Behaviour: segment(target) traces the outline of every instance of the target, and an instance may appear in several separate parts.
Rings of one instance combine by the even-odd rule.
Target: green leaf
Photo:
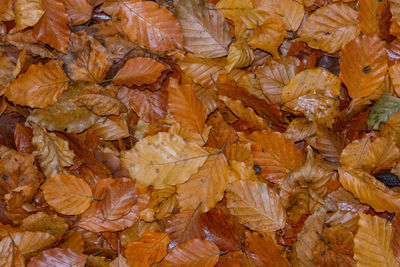
[[[370,129],[379,130],[381,122],[385,122],[393,113],[400,112],[400,99],[396,97],[390,95],[390,93],[384,93],[379,100],[375,103],[370,112],[367,123],[368,129]]]

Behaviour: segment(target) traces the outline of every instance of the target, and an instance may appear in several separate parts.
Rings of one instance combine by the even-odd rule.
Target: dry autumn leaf
[[[135,0],[128,2],[121,2],[120,5],[121,18],[122,18],[121,24],[123,30],[127,35],[131,41],[135,42],[151,50],[158,51],[171,51],[177,48],[181,48],[183,44],[183,39],[182,30],[178,20],[172,16],[172,13],[166,8],[150,1],[136,1]]]
[[[46,180],[42,187],[43,193],[46,200],[49,204],[62,214],[69,215],[76,215],[82,213],[89,208],[91,201],[92,203],[93,197],[92,192],[88,184],[83,180],[79,178],[72,176],[62,174],[58,174]]]
[[[346,45],[341,52],[340,75],[342,82],[346,85],[349,94],[351,98],[360,98],[372,94],[377,87],[383,82],[385,74],[387,70],[387,58],[383,44],[377,35],[366,35],[357,38]]]
[[[157,61],[150,58],[146,58],[136,57],[128,60],[125,64],[118,72],[114,77],[113,82],[119,85],[124,84],[130,86],[134,85],[151,84],[155,82],[159,77],[163,71],[167,69],[167,67],[161,63]]]
[[[399,246],[400,169],[400,0],[122,0],[0,0],[0,266],[83,266],[106,267],[151,266],[316,266],[398,266]]]
[[[42,108],[54,104],[63,91],[67,90],[68,84],[68,80],[62,68],[62,63],[58,61],[50,61],[45,64],[31,65],[25,73],[20,75],[17,79],[13,80],[7,88],[5,95],[9,100],[21,105],[25,105],[34,108]]]
[[[354,239],[354,256],[358,266],[400,266],[400,264],[396,259],[390,246],[390,242],[392,237],[392,229],[388,222],[384,219],[379,217],[360,213],[360,218],[358,224],[359,228]]]
[[[208,154],[205,150],[195,144],[186,142],[180,137],[176,135],[170,135],[166,133],[158,133],[157,135],[144,138],[137,144],[133,150],[127,151],[123,154],[122,159],[123,164],[127,167],[132,176],[136,178],[138,182],[144,185],[148,185],[152,184],[157,188],[162,188],[168,185],[173,185],[185,182],[189,178],[191,174],[194,174],[207,158]],[[149,154],[150,150],[154,152]]]

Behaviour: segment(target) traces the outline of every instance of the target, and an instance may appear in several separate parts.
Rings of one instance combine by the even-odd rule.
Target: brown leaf
[[[199,216],[200,214],[198,209],[188,211],[180,212],[173,216],[167,219],[165,223],[165,230],[168,234],[171,239],[170,247],[173,247],[179,244],[181,244],[195,238],[203,239],[205,235],[204,231],[203,231]]]
[[[67,174],[67,172],[63,169],[73,164],[73,159],[75,155],[69,148],[67,141],[57,136],[53,133],[50,133],[41,127],[33,126],[33,134],[32,143],[35,147],[33,154],[37,159],[46,177],[48,178],[52,177],[57,174]]]
[[[128,36],[131,41],[154,51],[171,51],[177,48],[181,48],[183,44],[183,39],[182,30],[178,20],[173,16],[167,8],[150,1],[137,1],[120,2],[120,11],[122,20],[121,25],[123,30]]]
[[[93,7],[86,1],[88,0],[63,0],[67,14],[72,23],[72,25],[78,25],[83,24],[89,21],[92,15]]]
[[[18,248],[22,255],[27,259],[32,258],[30,257],[35,256],[41,251],[53,247],[57,241],[55,237],[48,233],[42,232],[32,232],[26,231],[24,232],[18,232],[11,235],[10,237]]]
[[[67,50],[70,32],[70,28],[68,26],[68,15],[62,0],[43,0],[43,7],[44,13],[39,21],[33,28],[33,35],[39,40],[51,46],[62,53],[66,53]]]
[[[84,33],[80,33],[76,34],[72,34],[70,40],[70,44],[68,48],[68,54],[62,57],[65,64],[65,70],[67,75],[75,82],[90,82],[101,83],[106,76],[107,72],[111,65],[107,51],[96,39],[91,36]]]
[[[343,168],[339,168],[339,175],[340,181],[344,188],[348,190],[354,194],[361,202],[369,205],[374,208],[375,211],[380,212],[386,211],[393,212],[399,212],[400,208],[400,194],[387,187],[382,183],[367,173],[353,170],[347,170]]]
[[[140,239],[130,242],[127,247],[125,251],[127,258],[127,264],[133,267],[148,266],[152,265],[153,263],[161,261],[167,253],[167,249],[169,241],[168,233],[159,233],[153,230],[145,232]]]
[[[161,267],[178,266],[209,267],[215,266],[218,260],[220,251],[216,245],[209,241],[197,239],[193,239],[188,241],[173,248],[163,260],[160,265]]]
[[[30,65],[27,71],[11,82],[5,93],[5,95],[8,99],[16,104],[29,106],[35,108],[43,108],[56,103],[57,99],[68,86],[68,80],[62,68],[62,63],[55,60],[54,61],[50,61],[44,65],[40,63],[37,65],[34,64]]]
[[[112,140],[121,139],[129,136],[130,134],[128,128],[127,121],[127,117],[126,113],[122,113],[118,116],[101,117],[90,129],[98,136],[106,140]]]
[[[80,267],[84,267],[88,256],[83,254],[74,252],[70,249],[54,248],[52,249],[46,250],[42,252],[37,256],[31,259],[27,266],[30,267],[68,267],[73,266]]]
[[[3,266],[21,267],[25,267],[25,260],[18,248],[10,237],[4,237],[0,242],[0,257],[2,261]]]
[[[246,232],[246,243],[248,243],[248,249],[250,253],[254,253],[263,260],[263,263],[267,266],[280,266],[284,267],[284,266],[288,267],[290,266],[288,261],[280,255],[278,248],[274,240],[268,237],[261,237],[258,233],[254,232]]]
[[[25,231],[38,232],[46,232],[51,234],[59,240],[64,234],[68,232],[68,224],[64,222],[64,220],[56,215],[49,215],[43,212],[39,212],[29,216],[23,220],[21,225],[21,229]]]

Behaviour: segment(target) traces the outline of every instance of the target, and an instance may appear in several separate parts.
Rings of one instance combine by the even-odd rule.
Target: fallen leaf
[[[36,0],[32,1],[24,0],[18,0],[15,4],[16,24],[16,28],[19,32],[20,31],[28,27],[34,26],[39,20],[43,15],[45,12],[43,9],[43,5],[42,0]]]
[[[63,1],[59,0],[42,0],[44,13],[41,17],[39,21],[33,28],[33,34],[36,38],[44,43],[48,44],[57,50],[63,53],[66,53],[69,39],[70,32],[70,28],[68,26],[68,16]]]
[[[177,185],[177,199],[182,210],[195,210],[199,205],[199,212],[206,212],[212,208],[223,198],[226,187],[227,179],[227,170],[228,166],[224,156],[221,152],[220,154],[210,155],[198,171],[189,178],[189,180],[182,184]],[[194,195],[193,192],[197,192]]]
[[[354,258],[357,262],[357,266],[372,266],[370,265],[379,266],[400,266],[396,259],[390,246],[390,242],[392,237],[392,229],[385,219],[375,216],[359,213],[360,218],[358,224],[359,228],[354,239]]]
[[[153,230],[145,232],[139,240],[133,241],[129,243],[126,249],[127,260],[127,264],[133,267],[140,266],[149,266],[154,263],[160,261],[164,258],[167,253],[167,249],[169,241],[168,234],[164,233],[159,233]]]
[[[64,5],[69,18],[72,22],[72,25],[78,25],[83,24],[89,21],[92,15],[93,7],[86,1],[88,0],[63,0]]]
[[[279,55],[277,49],[282,43],[286,35],[282,22],[276,19],[272,18],[267,18],[262,25],[253,30],[251,37],[249,39],[249,45],[254,49],[258,48],[270,53],[275,57],[279,59]]]
[[[213,6],[203,1],[191,0],[175,0],[174,4],[176,15],[182,27],[184,48],[200,57],[211,58],[215,58],[227,55],[228,51],[228,46],[231,41],[230,31],[228,25],[223,17],[215,10]]]
[[[213,266],[217,263],[219,256],[220,251],[216,245],[209,241],[197,239],[193,239],[188,241],[173,248],[163,260],[160,265],[161,267],[168,266],[178,266],[209,267]]]
[[[64,170],[64,167],[67,167],[73,164],[73,159],[75,155],[68,147],[68,142],[52,133],[47,132],[46,130],[40,127],[33,127],[33,134],[32,143],[35,147],[33,154],[38,160],[43,170],[46,177],[48,178],[52,177],[57,174],[64,174],[68,173]]]
[[[368,118],[367,125],[369,129],[379,130],[382,122],[386,122],[391,115],[397,112],[400,112],[400,99],[396,97],[391,96],[389,93],[384,93],[381,97],[374,105],[371,109],[370,113]]]
[[[348,43],[359,35],[359,31],[357,17],[357,12],[350,7],[342,3],[335,4],[330,4],[318,9],[307,19],[301,32],[299,40],[307,43],[310,47],[322,50],[329,53],[334,53],[343,48]]]
[[[42,252],[37,256],[31,259],[27,266],[32,267],[40,267],[44,266],[55,267],[68,267],[73,266],[80,267],[84,267],[86,262],[87,256],[83,254],[74,252],[70,249],[53,248],[53,249],[46,250]]]
[[[153,184],[156,189],[164,188],[168,185],[173,185],[185,182],[193,174],[197,171],[197,168],[201,166],[209,155],[206,151],[197,145],[185,142],[181,137],[160,132],[156,135],[147,137],[138,142],[132,150],[124,152],[121,159],[123,163],[129,171],[132,177],[136,178],[138,182],[144,185],[148,185]]]
[[[68,86],[68,80],[62,68],[62,63],[55,60],[44,64],[30,65],[27,71],[11,82],[4,95],[11,101],[20,105],[25,105],[34,108],[43,108],[56,103],[57,99]]]
[[[150,1],[134,1],[120,3],[121,25],[123,30],[132,42],[135,42],[142,46],[154,51],[173,51],[171,50],[182,48],[183,44],[183,38],[181,26],[178,21],[167,8]]]
[[[341,58],[340,69],[340,78],[347,88],[350,98],[360,98],[372,94],[377,87],[384,81],[385,74],[387,71],[387,58],[383,44],[377,35],[366,35],[365,36],[359,37],[348,43],[342,50],[340,54]]]
[[[179,84],[177,80],[171,78],[169,82],[168,89],[168,106],[170,111],[174,116],[175,119],[184,127],[197,133],[201,135],[207,117],[205,105],[198,99],[195,95],[193,86],[185,84]]]
[[[42,187],[43,193],[47,203],[57,210],[59,213],[67,215],[75,215],[83,213],[84,211],[88,209],[93,199],[92,191],[87,183],[83,180],[74,176],[71,176],[62,174],[58,174],[46,180]]]
[[[283,228],[286,220],[286,215],[278,194],[271,189],[265,184],[254,181],[245,181],[239,180],[228,186],[227,199],[227,206],[232,214],[238,218],[240,223],[241,223],[253,230],[263,232],[261,233],[266,233],[278,230]]]
[[[135,85],[150,84],[155,82],[160,76],[162,72],[168,69],[165,65],[151,58],[146,58],[138,57],[129,59],[113,78],[113,83],[120,85],[124,84],[130,86]]]

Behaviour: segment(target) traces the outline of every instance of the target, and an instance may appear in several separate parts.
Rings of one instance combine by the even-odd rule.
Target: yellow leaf
[[[130,175],[140,183],[145,186],[152,185],[157,189],[163,188],[169,185],[174,185],[185,182],[205,161],[208,156],[208,152],[193,143],[187,143],[179,135],[172,135],[160,131],[157,135],[145,137],[137,143],[133,149],[123,152],[122,158],[122,162],[129,171]]]
[[[277,49],[281,45],[283,41],[286,36],[286,31],[284,30],[282,22],[274,18],[267,18],[263,24],[255,29],[254,30],[252,35],[249,39],[249,45],[254,49],[258,48],[270,53],[275,57],[279,59],[279,55]]]
[[[253,6],[253,1],[233,0],[220,0],[216,5],[216,9],[225,17],[235,22],[240,22],[245,24],[248,29],[253,29],[257,27],[263,23],[267,14],[264,11],[255,9],[254,4]]]
[[[399,262],[396,259],[390,244],[393,233],[392,228],[386,219],[380,217],[362,213],[359,213],[360,218],[358,222],[359,227],[354,239],[354,258],[357,262],[357,266],[387,266],[396,267],[400,266]]]
[[[243,224],[253,230],[266,233],[281,229],[285,226],[286,218],[285,211],[280,201],[279,195],[270,188],[269,188],[267,184],[255,181],[248,181],[240,180],[234,182],[228,187],[227,198],[227,206],[231,213],[236,216],[241,224]]]
[[[327,123],[328,127],[332,126],[334,119],[337,115],[337,111],[339,103],[338,98],[340,91],[340,79],[328,71],[322,68],[315,68],[306,70],[296,75],[282,90],[282,101],[286,107],[292,110],[297,110],[301,112],[310,120],[315,120],[321,123]]]
[[[299,27],[303,19],[305,11],[303,5],[297,1],[293,0],[278,0],[277,11],[278,14],[282,17],[282,21],[284,26],[287,31],[291,31],[296,32]]]
[[[74,176],[70,176],[62,174],[58,174],[53,177],[46,180],[42,186],[44,197],[47,203],[54,208],[58,212],[62,214],[69,215],[77,215],[82,213],[88,209],[93,199],[92,192],[88,184],[83,180]]]
[[[396,192],[389,188],[369,174],[368,173],[354,170],[350,170],[342,168],[339,168],[339,178],[341,183],[345,189],[351,192],[363,203],[370,205],[375,211],[380,212],[388,211],[389,212],[400,212],[400,193]]]
[[[382,136],[391,137],[395,140],[397,145],[399,145],[400,143],[400,112],[397,112],[393,114],[389,116],[389,117],[386,121],[382,123],[382,125],[380,129],[380,133]]]
[[[42,0],[17,0],[15,1],[16,29],[18,31],[20,31],[28,27],[30,27],[36,24],[42,16],[44,13],[42,2]]]
[[[73,164],[74,152],[70,149],[67,141],[55,135],[55,133],[50,133],[46,131],[46,130],[39,126],[33,126],[33,134],[32,143],[35,147],[33,154],[38,160],[41,167],[45,175],[49,178],[62,173],[66,174],[68,173],[63,169]]]
[[[305,42],[311,47],[322,50],[329,53],[334,53],[341,49],[345,45],[352,40],[357,37],[359,33],[357,17],[357,12],[348,6],[342,3],[340,4],[330,4],[318,9],[308,17],[303,27],[299,40]]]
[[[200,146],[204,146],[208,139],[208,136],[212,127],[207,125],[204,128],[202,133],[200,133],[194,132],[183,127],[179,123],[175,123],[170,127],[169,132],[171,134],[175,134],[179,135],[186,141],[195,143],[199,145]]]
[[[227,64],[225,68],[229,73],[233,68],[241,68],[250,65],[254,58],[253,52],[246,41],[236,41],[236,42],[230,45],[228,54],[227,59]]]
[[[342,152],[340,158],[340,162],[343,167],[350,168],[367,172],[372,173],[380,170],[391,169],[394,165],[396,160],[399,158],[400,154],[399,150],[396,146],[396,144],[393,139],[389,136],[390,137],[379,137],[372,142],[370,138],[366,137],[362,139],[354,141],[346,146]]]

